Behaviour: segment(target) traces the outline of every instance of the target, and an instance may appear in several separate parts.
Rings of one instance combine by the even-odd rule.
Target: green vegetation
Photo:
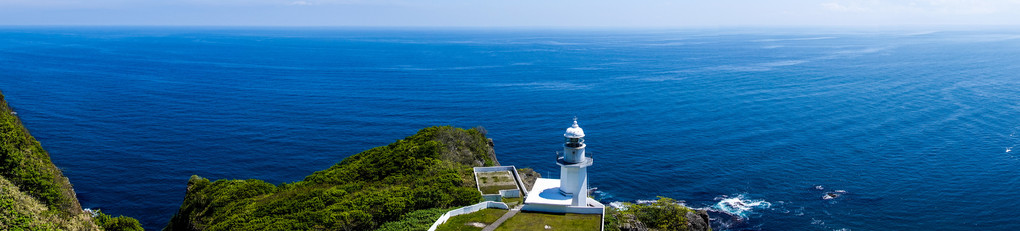
[[[379,227],[376,231],[396,231],[419,230],[426,230],[440,217],[448,211],[448,209],[438,208],[431,209],[419,210],[401,216],[400,220],[385,223]]]
[[[475,212],[451,217],[448,221],[438,227],[436,231],[475,231],[482,230],[485,226],[494,222],[509,211],[508,210],[496,209],[483,209]]]
[[[502,200],[508,207],[512,208],[523,203],[524,198],[520,197],[510,198],[506,197],[503,197]]]
[[[58,210],[76,214],[81,213],[81,209],[76,199],[72,188],[66,177],[53,165],[48,154],[37,140],[29,134],[28,130],[24,128],[20,121],[12,112],[2,95],[0,95],[0,174],[29,195],[36,198],[51,210]]]
[[[115,217],[105,214],[101,212],[97,212],[93,219],[94,222],[105,230],[134,231],[142,231],[144,230],[138,220],[130,217],[121,216]]]
[[[638,204],[624,203],[626,209],[620,210],[609,207],[606,208],[605,228],[608,231],[616,231],[621,230],[621,227],[646,227],[652,230],[669,231],[710,230],[712,229],[708,226],[707,213],[704,218],[699,216],[697,211],[682,205],[675,200],[670,198],[660,196],[655,202],[648,204]]]
[[[549,226],[553,230],[570,230],[585,231],[600,230],[602,221],[601,214],[556,214],[528,212],[521,212],[503,223],[495,230],[500,231],[513,231],[536,230],[546,230],[545,226]]]
[[[446,126],[424,128],[416,134],[388,145],[374,148],[351,156],[328,169],[311,174],[302,181],[275,186],[259,180],[218,180],[214,182],[194,175],[189,181],[187,194],[180,209],[164,230],[371,230],[382,227],[385,223],[423,216],[412,212],[436,208],[453,208],[481,202],[481,194],[476,190],[472,167],[488,163],[496,163],[489,141],[476,129],[467,130]]]
[[[0,175],[0,230],[99,230],[99,228],[90,222],[88,215],[83,213],[74,215],[70,215],[57,211],[50,210],[46,205],[40,202],[35,198],[20,190],[18,186],[14,185]]]
[[[143,230],[136,219],[121,216],[114,219],[100,213],[95,219],[82,211],[69,181],[51,161],[48,154],[22,124],[0,93],[0,230],[101,230]]]

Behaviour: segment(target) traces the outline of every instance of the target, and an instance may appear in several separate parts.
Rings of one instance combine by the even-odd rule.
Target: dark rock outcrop
[[[519,168],[518,171],[520,177],[521,177],[524,184],[526,190],[530,190],[537,179],[541,177],[541,175],[530,168]]]
[[[685,213],[685,218],[686,226],[674,227],[663,229],[650,228],[644,223],[639,220],[632,214],[623,214],[619,215],[620,222],[618,228],[621,231],[654,231],[677,230],[702,231],[710,231],[711,229],[707,212],[703,210],[695,210],[692,212]],[[612,230],[609,226],[606,230]]]
[[[642,203],[638,204],[624,203],[622,209],[618,209],[610,207],[606,209],[605,218],[605,229],[609,231],[617,230],[628,231],[702,231],[711,230],[709,216],[706,210],[698,210],[687,207],[680,202],[670,198],[663,197],[659,197],[659,199],[650,203]]]
[[[708,213],[704,210],[694,210],[694,212],[690,212],[685,215],[688,229],[690,230],[697,231],[711,230],[709,217]]]

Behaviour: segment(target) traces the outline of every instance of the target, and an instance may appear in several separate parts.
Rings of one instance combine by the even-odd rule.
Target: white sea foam
[[[99,210],[98,209],[94,210],[90,208],[84,208],[83,211],[84,212],[92,217],[97,217],[98,215]]]
[[[610,202],[609,204],[610,206],[619,210],[625,210],[627,209],[623,202],[616,201],[614,202]]]
[[[751,215],[757,213],[755,210],[767,209],[771,207],[771,203],[761,199],[748,199],[743,195],[738,195],[734,197],[725,196],[715,198],[720,201],[708,209],[712,211],[723,213],[737,217],[740,219],[746,219]]]
[[[635,203],[638,204],[651,204],[656,202],[656,200],[636,200]]]

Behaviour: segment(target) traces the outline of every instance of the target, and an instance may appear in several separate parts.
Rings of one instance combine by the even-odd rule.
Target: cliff
[[[607,207],[605,215],[605,230],[610,231],[711,231],[709,216],[706,211],[691,209],[673,199],[664,197],[659,197],[659,199],[649,204],[636,204],[624,203],[623,209],[618,209]]]
[[[485,138],[485,129],[480,127],[467,130],[447,126],[426,128],[413,135],[385,146],[373,148],[346,158],[328,169],[312,173],[302,181],[276,185],[253,179],[243,180],[210,180],[197,176],[190,177],[183,204],[163,230],[252,230],[256,229],[279,230],[425,230],[440,216],[448,210],[480,201],[482,197],[475,187],[472,167],[498,165],[491,140]],[[668,198],[649,205],[631,205],[629,210],[620,211],[607,209],[606,230],[710,230],[707,213],[685,207]],[[529,186],[539,174],[530,169],[524,168],[518,170]]]
[[[421,217],[436,217],[446,211],[433,208],[451,208],[473,204],[481,200],[481,195],[475,188],[472,167],[497,165],[491,141],[484,137],[484,128],[466,129],[447,127],[428,127],[413,135],[385,146],[373,148],[346,158],[328,169],[313,173],[301,181],[276,185],[253,179],[245,180],[210,180],[197,176],[191,176],[183,203],[164,230],[245,230],[260,229],[283,230],[371,230],[381,227],[402,227],[423,222],[407,222],[408,219],[427,220]],[[383,225],[397,221],[400,225]]]
[[[0,92],[0,230],[99,230],[103,227],[107,230],[141,230],[136,219],[123,217],[113,218],[103,214],[97,214],[96,219],[82,210],[72,186],[69,181],[51,161],[48,154],[36,139],[32,137]]]

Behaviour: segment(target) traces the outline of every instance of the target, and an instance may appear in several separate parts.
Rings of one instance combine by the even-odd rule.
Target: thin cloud
[[[865,12],[870,11],[869,9],[858,6],[845,5],[840,3],[834,2],[829,2],[827,3],[823,3],[821,4],[823,8],[833,11],[844,12]]]
[[[997,1],[987,0],[930,0],[908,1],[853,0],[842,0],[822,3],[819,5],[824,9],[837,12],[866,13],[879,13],[892,14],[901,13],[949,15],[984,15],[1000,13],[1006,13],[1012,10],[1020,9],[1020,0],[1001,0]]]

